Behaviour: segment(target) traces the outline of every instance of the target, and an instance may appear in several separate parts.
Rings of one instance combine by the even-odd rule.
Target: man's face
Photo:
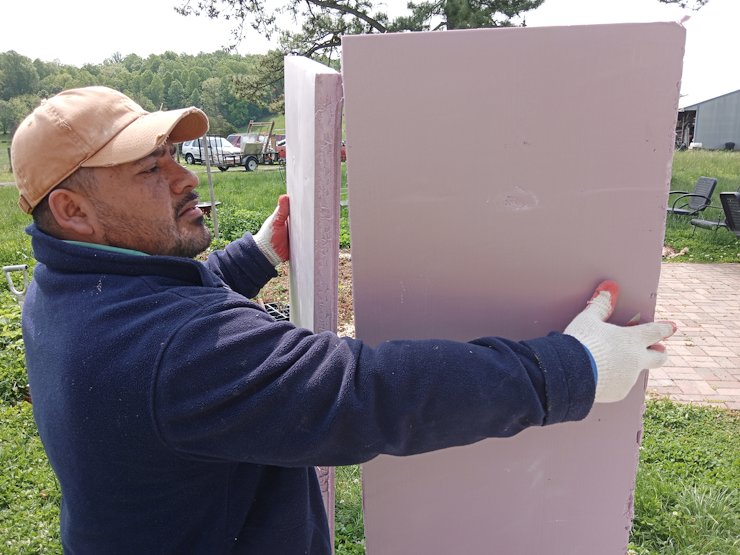
[[[149,155],[137,161],[108,168],[95,168],[96,185],[88,198],[93,206],[103,234],[104,241],[108,245],[137,250],[151,254],[192,257],[206,249],[211,239],[209,230],[205,227],[201,210],[196,207],[198,197],[194,191],[198,183],[197,176],[174,161],[175,146],[167,143]]]

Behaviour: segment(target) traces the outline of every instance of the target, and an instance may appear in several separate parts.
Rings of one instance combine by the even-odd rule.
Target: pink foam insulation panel
[[[287,191],[291,200],[291,212],[289,224],[291,253],[290,264],[290,319],[295,325],[316,331],[336,331],[338,310],[339,209],[341,177],[340,148],[341,140],[342,88],[341,75],[334,70],[304,57],[290,56],[285,58],[286,144]],[[317,470],[332,535],[334,530],[335,473],[333,468],[319,467]]]
[[[291,322],[314,331],[335,331],[337,326],[339,229],[339,208],[341,177],[340,149],[341,143],[341,121],[343,96],[341,75],[335,70],[304,57],[288,56],[285,60],[286,136],[286,156],[287,191],[291,199],[290,234],[291,257],[290,264],[290,306]]]
[[[568,27],[518,28],[344,37],[342,44],[356,335],[371,344],[398,338],[444,338],[464,340],[490,335],[526,340],[565,328],[604,278],[616,279],[624,290],[612,321],[623,324],[639,312],[644,322],[653,318],[659,276],[685,35],[684,27],[672,22]],[[363,466],[366,545],[368,554],[473,554],[624,555],[628,541],[647,375],[643,375],[624,402],[595,405],[586,421],[526,430],[517,436],[409,457],[380,456]]]

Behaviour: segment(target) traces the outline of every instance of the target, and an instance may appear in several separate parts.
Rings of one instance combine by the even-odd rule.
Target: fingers
[[[272,228],[273,232],[271,238],[271,245],[280,258],[284,261],[289,259],[290,255],[290,250],[288,228],[287,221],[290,214],[290,208],[289,197],[286,193],[278,197],[278,205],[275,211]]]
[[[665,364],[668,356],[664,345],[658,342],[666,339],[676,332],[676,325],[672,322],[664,321],[645,324],[630,329],[639,332],[642,344],[647,345],[646,351],[643,357],[643,366],[646,368],[657,368]]]
[[[634,329],[640,333],[642,339],[646,345],[654,345],[672,336],[675,332],[677,328],[673,322],[665,321],[660,321],[636,326]]]
[[[278,206],[282,209],[287,213],[289,214],[290,208],[290,198],[288,194],[281,194],[278,199]]]
[[[290,206],[289,197],[287,194],[279,195],[278,201],[278,205],[276,209],[275,214],[274,225],[283,225],[287,220],[290,214]]]
[[[601,320],[606,321],[614,311],[619,293],[619,287],[617,283],[610,280],[602,282],[596,289],[591,299],[588,303],[586,310],[597,317]]]
[[[663,366],[667,360],[667,354],[665,350],[661,351],[657,350],[658,349],[648,348],[644,359],[644,367],[649,369],[656,368]]]

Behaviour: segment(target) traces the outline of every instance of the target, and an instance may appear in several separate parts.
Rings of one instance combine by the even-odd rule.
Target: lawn
[[[648,403],[644,418],[644,430],[635,496],[635,516],[631,534],[632,548],[637,555],[738,555],[740,551],[740,414],[719,409],[676,404],[665,400],[653,400]]]
[[[635,518],[630,547],[635,555],[726,555],[740,552],[740,439],[738,414],[718,409],[677,405],[666,401],[648,401],[635,500]],[[0,287],[0,463],[4,469],[0,482],[0,553],[60,553],[58,525],[59,489],[37,436],[29,404],[23,400],[27,392],[20,325],[20,311],[3,281]],[[239,168],[211,175],[217,199],[223,203],[218,211],[219,237],[216,247],[248,230],[254,232],[274,207],[277,196],[286,190],[284,168],[275,166],[248,173]],[[337,469],[337,494],[336,551],[339,555],[364,554],[359,467],[354,466]],[[673,189],[690,190],[697,176],[706,175],[719,178],[718,190],[735,190],[740,184],[740,153],[712,152],[678,152],[674,158]],[[714,232],[698,230],[693,234],[687,221],[668,221],[666,243],[678,250],[688,247],[688,253],[673,260],[739,262],[740,244],[725,230]],[[29,240],[22,230],[31,220],[16,208],[17,193],[14,187],[0,187],[0,261],[3,265],[25,263],[33,266]],[[5,154],[7,146],[0,135],[0,182],[11,180]],[[350,247],[346,209],[342,209],[341,240],[343,248]],[[200,173],[199,191],[203,200],[210,198],[206,174]],[[201,172],[202,166],[193,166],[193,170]]]
[[[740,190],[740,152],[712,151],[681,151],[674,154],[671,190],[691,192],[698,177],[703,176],[718,178],[717,187],[712,198],[713,207],[707,209],[702,217],[710,219],[723,217],[719,197],[720,192]],[[690,217],[672,217],[667,219],[667,224],[665,244],[677,253],[685,253],[668,260],[674,262],[740,262],[740,243],[735,235],[724,229],[712,231],[690,226]]]

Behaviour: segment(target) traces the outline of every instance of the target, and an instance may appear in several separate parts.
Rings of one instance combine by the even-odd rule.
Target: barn
[[[736,90],[701,102],[694,102],[690,99],[686,98],[686,104],[679,104],[676,132],[676,147],[685,148],[693,144],[702,148],[734,150],[740,149],[740,90]]]

